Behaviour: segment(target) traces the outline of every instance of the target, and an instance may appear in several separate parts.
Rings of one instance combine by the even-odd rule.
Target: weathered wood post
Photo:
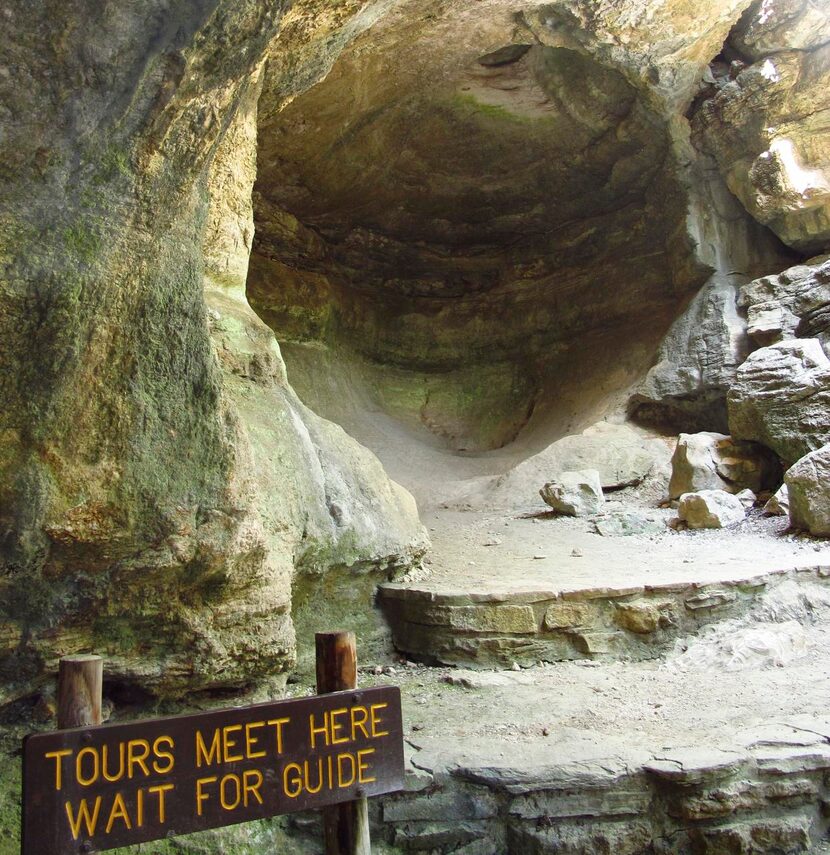
[[[96,655],[74,655],[61,658],[59,665],[57,695],[57,729],[97,726],[102,723],[103,657]]]
[[[356,641],[354,632],[316,633],[316,672],[317,694],[357,689],[357,670]],[[370,841],[367,798],[363,797],[355,801],[343,803],[323,809],[325,855],[370,855],[371,846]]]

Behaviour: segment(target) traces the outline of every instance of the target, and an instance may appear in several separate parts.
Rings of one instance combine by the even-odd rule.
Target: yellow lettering
[[[344,725],[336,720],[338,716],[346,715],[348,711],[347,707],[330,711],[329,716],[331,739],[331,744],[341,744],[349,741],[348,735],[339,736],[339,731],[343,729]]]
[[[337,760],[337,772],[338,788],[344,788],[349,787],[354,783],[356,775],[356,766],[354,756],[349,753],[338,755]],[[344,780],[343,762],[348,759],[350,766],[350,776],[348,780]]]
[[[368,755],[376,753],[374,748],[367,748],[358,751],[357,754],[358,778],[359,783],[370,783],[375,781],[376,777],[364,777],[364,772],[369,770],[369,764],[363,760],[363,755]]]
[[[242,797],[241,783],[239,778],[235,774],[231,773],[224,776],[220,784],[220,803],[223,809],[228,810],[233,810],[240,804]],[[230,781],[233,785],[233,799],[227,798],[227,786]]]
[[[372,705],[370,707],[372,737],[375,738],[381,737],[389,735],[387,731],[378,731],[378,725],[382,723],[380,719],[377,715],[377,711],[385,708],[389,705],[386,702]]]
[[[316,788],[312,788],[310,781],[310,766],[308,760],[304,761],[304,776],[306,791],[310,794],[316,794],[322,789],[323,781],[323,761],[320,757],[317,762],[318,779],[317,781]]]
[[[281,754],[283,752],[282,733],[282,726],[290,722],[290,718],[281,718],[267,721],[267,726],[274,726],[276,730],[276,740],[277,754]]]
[[[65,749],[46,753],[45,758],[55,758],[55,788],[59,791],[62,787],[61,760],[64,756],[69,756],[73,753],[71,749]]]
[[[302,769],[297,763],[290,763],[285,766],[283,773],[283,789],[286,795],[290,798],[297,798],[302,791]],[[289,773],[296,769],[296,776],[289,782]]]
[[[152,765],[155,772],[159,774],[166,774],[172,771],[175,762],[172,750],[174,747],[174,741],[172,737],[165,735],[155,738],[153,744],[153,753],[156,758]],[[161,745],[167,745],[170,751],[161,750]],[[158,763],[161,761],[167,761],[165,765]]]
[[[78,753],[76,757],[76,781],[83,786],[89,786],[95,783],[99,779],[100,771],[99,757],[96,749],[91,747],[84,747]],[[83,774],[83,759],[88,756],[92,758],[92,769],[91,774],[87,776]]]
[[[105,830],[106,835],[110,833],[116,819],[122,819],[127,830],[131,830],[131,823],[125,802],[121,792],[117,792],[114,798],[108,821]]]
[[[249,794],[254,796],[261,806],[263,803],[263,799],[259,791],[264,782],[264,778],[262,772],[258,770],[246,770],[243,774],[244,804],[247,808],[249,804]],[[250,779],[254,779],[255,783],[252,783]]]
[[[104,779],[110,782],[115,782],[121,779],[124,775],[125,749],[125,744],[121,741],[118,745],[118,752],[119,756],[118,765],[118,770],[115,774],[109,770],[109,746],[104,745],[102,749],[102,769]]]
[[[230,738],[230,734],[242,730],[242,724],[224,726],[223,731],[223,752],[224,762],[236,762],[244,759],[244,755],[240,754],[231,754],[231,750],[236,747],[237,744],[235,739]]]
[[[353,742],[356,738],[356,732],[359,728],[367,740],[369,737],[369,733],[366,727],[366,723],[368,719],[368,712],[365,707],[361,706],[351,707],[351,735]]]
[[[144,814],[144,789],[139,788],[137,792],[137,816],[136,825],[139,829],[143,826]]]
[[[72,806],[68,800],[65,804],[65,808],[74,840],[77,840],[80,834],[81,826],[82,821],[86,826],[86,830],[87,836],[93,836],[96,828],[101,804],[101,795],[95,798],[94,808],[91,815],[86,799],[81,799],[78,811],[77,817],[73,817]]]
[[[220,739],[220,733],[218,729],[215,729],[209,753],[205,744],[204,739],[200,731],[196,730],[196,763],[197,767],[201,767],[204,761],[204,765],[209,765],[219,762],[221,758]]]
[[[312,712],[309,716],[310,742],[312,749],[316,747],[316,736],[322,734],[325,738],[325,745],[328,745],[328,712],[324,712],[323,717],[323,724],[320,726],[315,726],[314,714]]]
[[[162,825],[165,821],[165,793],[174,789],[174,784],[164,784],[162,785],[158,785],[148,788],[148,792],[158,794],[159,822]]]
[[[250,759],[258,758],[266,756],[266,750],[256,751],[252,750],[260,743],[258,737],[252,735],[252,730],[266,726],[264,721],[246,723],[245,728],[246,756]]]
[[[214,783],[218,780],[216,776],[212,776],[204,778],[197,779],[196,784],[197,815],[202,816],[202,803],[210,796],[206,793],[204,793],[202,788],[204,784]]]
[[[127,754],[128,776],[131,780],[134,776],[134,767],[139,766],[145,776],[149,776],[150,771],[147,765],[146,761],[150,754],[150,746],[148,741],[143,739],[134,739],[127,742]]]

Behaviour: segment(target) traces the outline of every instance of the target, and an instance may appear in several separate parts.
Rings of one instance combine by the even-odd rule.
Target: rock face
[[[796,337],[808,338],[814,337],[819,339],[826,351],[830,345],[830,256],[821,256],[790,268],[777,275],[762,277],[744,286],[741,290],[739,305],[746,310],[748,323],[747,332],[761,346]]]
[[[291,604],[296,568],[388,573],[416,560],[427,544],[411,500],[387,480],[374,457],[305,409],[288,389],[276,342],[240,298],[251,235],[250,193],[260,64],[277,30],[280,7],[264,1],[163,3],[157,8],[76,7],[72,13],[73,41],[65,43],[66,11],[48,2],[19,11],[13,26],[22,36],[1,45],[0,222],[0,354],[3,409],[0,418],[1,699],[27,693],[53,673],[58,655],[92,649],[107,655],[108,678],[168,695],[283,676],[296,660]]]
[[[830,105],[830,23],[825,11],[813,3],[786,0],[780,4],[755,3],[731,36],[729,43],[745,60],[736,75],[730,75],[726,64],[713,68],[712,97],[704,100],[691,121],[700,147],[714,155],[729,187],[755,219],[771,228],[785,243],[804,252],[824,251],[830,242],[830,131],[824,114]]]
[[[549,482],[539,491],[543,499],[555,512],[571,516],[588,516],[598,513],[604,501],[600,476],[596,470],[589,469],[578,471],[565,471],[554,481]]]
[[[265,80],[260,123],[260,170],[255,193],[257,229],[248,290],[252,305],[283,341],[316,343],[334,354],[395,368],[378,386],[384,411],[432,432],[454,450],[481,451],[503,447],[552,409],[551,402],[573,399],[575,410],[589,411],[599,395],[618,394],[640,379],[673,318],[714,269],[718,272],[718,299],[734,308],[735,285],[776,267],[778,244],[729,196],[715,165],[704,165],[690,143],[683,113],[695,95],[706,58],[715,56],[744,7],[741,2],[669,3],[649,17],[633,1],[602,9],[588,3],[530,4],[519,21],[503,0],[475,2],[374,4],[349,23],[316,24],[313,15],[291,17],[305,57],[315,44],[322,55],[312,72],[322,78],[309,92],[296,94],[290,71],[296,64],[277,48],[271,58],[279,72]],[[725,429],[723,398],[730,378],[699,342],[687,363],[698,363],[698,379],[672,358],[659,381],[681,411],[693,390],[720,412],[718,427]],[[728,323],[713,318],[706,345],[717,337],[729,363],[739,364],[747,349]],[[707,170],[719,184],[717,205],[699,187]],[[713,241],[709,218],[728,224],[729,241]],[[563,420],[557,435],[573,433],[592,420]],[[725,246],[736,247],[729,258],[716,258]]]
[[[485,486],[476,488],[476,494],[464,497],[470,504],[501,508],[522,508],[538,503],[539,484],[557,478],[565,471],[592,469],[598,472],[603,491],[639,484],[649,475],[667,470],[669,455],[668,447],[662,439],[625,424],[600,422],[579,433],[563,437],[536,454],[521,462],[504,474],[493,478]]]
[[[679,519],[684,520],[690,529],[701,529],[710,528],[714,529],[725,528],[740,522],[745,518],[745,509],[741,499],[734,495],[721,490],[703,490],[697,492],[684,494],[680,497],[678,511]]]
[[[50,0],[7,12],[9,34],[0,46],[0,671],[5,699],[29,693],[53,670],[57,656],[93,647],[107,655],[110,679],[168,695],[283,677],[296,661],[296,636],[339,617],[332,604],[340,602],[377,639],[370,599],[374,583],[418,562],[427,542],[410,495],[388,480],[375,456],[305,407],[291,389],[278,344],[246,303],[283,339],[363,361],[384,411],[426,430],[445,449],[477,453],[502,447],[523,432],[551,426],[545,445],[600,419],[639,381],[671,324],[675,325],[641,393],[640,406],[723,429],[724,395],[749,347],[733,296],[746,280],[789,265],[767,225],[799,252],[827,249],[826,152],[827,43],[821,10],[782,3],[764,11],[741,0],[670,0],[646,11],[642,0],[531,2],[520,12],[506,0],[354,2],[223,0],[66,4]],[[824,441],[818,356],[806,350],[796,377],[752,376],[757,354],[736,385],[734,419],[790,461]],[[706,67],[727,40],[754,64],[730,82]],[[638,479],[648,460],[634,452],[602,474],[606,480]],[[821,336],[820,309],[782,298],[786,310]],[[780,388],[793,393],[779,409]]]
[[[694,434],[680,434],[672,460],[672,472],[669,488],[669,498],[678,498],[681,494],[704,490],[722,490],[735,494],[747,488],[755,493],[774,487],[780,482],[781,470],[776,458],[765,449],[755,443],[735,441],[729,436],[712,432],[702,432]]]
[[[776,452],[785,461],[791,463],[830,440],[830,363],[818,339],[796,339],[778,343],[754,352],[738,370],[736,382],[728,394],[729,425],[734,438],[759,442]]]
[[[806,455],[790,468],[785,475],[786,486],[788,491],[790,520],[793,527],[806,530],[812,534],[823,537],[830,537],[830,445],[826,445],[821,448]]]

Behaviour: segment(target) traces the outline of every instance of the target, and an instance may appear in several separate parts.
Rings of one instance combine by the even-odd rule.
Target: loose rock
[[[563,472],[557,480],[549,482],[539,491],[544,501],[558,513],[571,516],[589,516],[596,513],[601,509],[604,499],[599,472],[593,469]]]
[[[687,493],[681,496],[678,509],[679,517],[692,529],[717,528],[725,528],[740,522],[745,518],[745,510],[740,498],[721,490],[705,490],[693,493]]]
[[[787,516],[789,513],[789,504],[788,487],[784,483],[773,496],[768,500],[763,509],[765,514],[773,516]]]
[[[811,534],[824,537],[830,537],[830,443],[804,457],[788,470],[785,477],[789,498],[789,513],[792,526],[799,529],[808,530]]]

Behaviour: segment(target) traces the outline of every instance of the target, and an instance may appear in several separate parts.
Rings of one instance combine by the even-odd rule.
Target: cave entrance
[[[686,197],[678,182],[669,128],[644,96],[622,73],[572,49],[512,42],[493,49],[492,33],[480,32],[480,44],[444,45],[440,57],[428,37],[406,41],[393,23],[379,24],[344,50],[324,79],[280,108],[261,110],[255,207],[256,234],[247,286],[249,301],[280,340],[292,384],[307,404],[376,451],[394,478],[417,493],[420,476],[437,477],[449,465],[459,477],[492,472],[622,407],[631,386],[646,370],[663,335],[686,299],[705,279],[686,234]]]

